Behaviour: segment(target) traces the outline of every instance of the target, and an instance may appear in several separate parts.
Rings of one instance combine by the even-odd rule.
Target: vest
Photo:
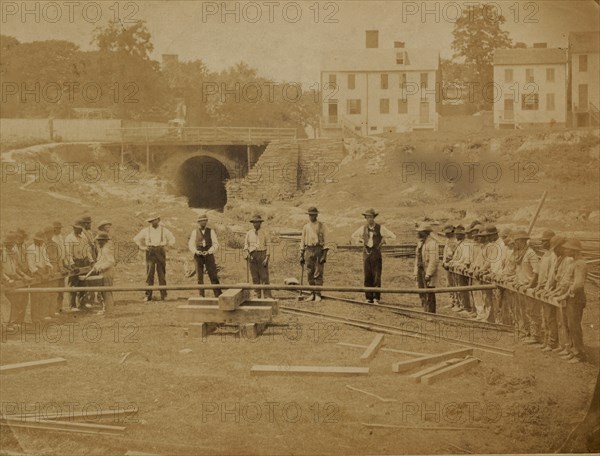
[[[211,246],[212,248],[212,242],[211,229],[207,227],[205,229],[205,233],[206,237],[203,236],[201,231],[200,228],[197,228],[196,237],[196,248],[199,250],[203,250],[201,249],[208,250]],[[205,241],[205,247],[202,246],[203,240]]]
[[[381,230],[381,226],[376,223],[373,228],[373,246],[371,249],[375,250],[379,250],[381,246],[382,239]],[[365,225],[363,232],[363,240],[366,252],[370,248],[366,246],[369,240],[369,230],[368,225]]]

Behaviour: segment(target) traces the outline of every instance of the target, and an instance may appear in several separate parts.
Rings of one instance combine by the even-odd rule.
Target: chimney
[[[547,48],[547,43],[543,42],[541,43],[533,43],[533,48]]]
[[[366,33],[366,48],[378,48],[378,40],[379,36],[378,34],[378,30],[367,30]]]
[[[405,48],[405,42],[397,41],[394,42],[394,47],[397,48]]]

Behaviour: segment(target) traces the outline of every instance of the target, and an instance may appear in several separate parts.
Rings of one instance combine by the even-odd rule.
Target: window
[[[383,73],[385,74],[381,74],[381,89],[388,89],[388,74],[387,74]]]
[[[361,100],[359,99],[348,99],[347,102],[347,114],[361,114]]]
[[[524,110],[538,110],[539,106],[539,96],[536,92],[535,94],[532,94],[522,95],[522,104],[521,109]]]
[[[526,70],[526,82],[529,83],[534,83],[534,73],[533,69],[529,68],[527,69]]]
[[[404,114],[408,113],[408,103],[406,99],[398,99],[398,114]]]
[[[579,56],[579,71],[582,72],[587,72],[588,62],[587,55],[584,54]]]
[[[378,31],[376,30],[368,30],[370,31],[366,31],[366,48],[378,48]]]
[[[337,84],[337,79],[336,74],[329,74],[328,80],[329,82],[329,88],[334,88]]]
[[[405,59],[404,58],[404,52],[397,52],[396,55],[396,63],[400,65],[404,64]]]
[[[383,114],[389,114],[389,99],[385,98],[387,99],[380,99],[380,113]]]
[[[377,126],[371,126],[370,129],[371,131],[375,131],[377,130]]]
[[[401,89],[405,89],[406,87],[407,81],[407,77],[406,73],[401,73],[399,76],[399,86]]]
[[[547,68],[546,71],[546,81],[549,82],[554,82],[555,80],[555,72],[554,68]]]
[[[428,73],[421,73],[420,76],[420,85],[422,89],[427,89],[428,85]]]
[[[511,69],[505,69],[504,72],[504,81],[508,83],[513,82],[513,70]]]
[[[347,82],[348,86],[348,89],[352,90],[355,89],[355,74],[348,74],[348,78]]]
[[[546,110],[549,111],[554,111],[555,109],[555,95],[552,93],[548,93],[546,96]]]

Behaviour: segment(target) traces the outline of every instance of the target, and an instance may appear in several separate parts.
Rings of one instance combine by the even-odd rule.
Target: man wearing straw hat
[[[243,254],[247,260],[253,284],[269,284],[269,250],[270,238],[268,233],[262,228],[263,218],[259,215],[254,215],[250,221],[253,225],[253,229],[249,230],[246,234],[244,243]],[[272,298],[271,290],[264,290],[264,298]],[[257,297],[261,296],[260,290],[256,290]]]
[[[192,230],[188,243],[188,249],[193,254],[196,265],[197,279],[198,284],[204,284],[204,267],[206,267],[207,273],[212,284],[219,284],[216,262],[214,256],[219,247],[217,236],[215,231],[207,226],[208,218],[207,214],[203,213],[197,219],[198,227]],[[221,294],[221,289],[216,288],[212,290],[216,298]],[[199,292],[199,296],[205,296],[205,292],[202,288]]]
[[[352,235],[353,242],[363,244],[363,260],[364,282],[364,287],[381,287],[382,263],[381,246],[385,244],[387,239],[395,239],[396,235],[383,226],[374,221],[378,214],[372,207],[362,214],[366,220],[366,224],[357,229]],[[378,303],[380,299],[380,292],[366,292],[365,296],[368,303]]]
[[[152,215],[145,221],[151,225],[143,229],[134,237],[133,241],[138,245],[139,249],[145,252],[146,266],[146,284],[153,287],[155,272],[158,276],[159,285],[166,285],[166,250],[175,244],[175,238],[171,232],[160,223],[160,216],[156,215]],[[144,302],[152,301],[152,291],[148,290],[145,293]],[[167,290],[160,290],[161,300],[167,299]]]
[[[323,286],[324,266],[326,262],[328,249],[325,244],[326,233],[324,224],[317,220],[320,211],[315,207],[310,207],[307,212],[309,218],[309,222],[305,224],[302,230],[300,246],[300,262],[301,266],[307,265],[307,277],[309,285],[316,286]],[[321,292],[312,292],[308,300],[321,301]]]
[[[419,288],[435,288],[437,279],[437,273],[439,258],[439,249],[438,244],[432,236],[431,238],[432,227],[425,224],[419,224],[416,229],[419,240],[417,244],[415,257],[414,270],[414,277]],[[419,295],[425,312],[436,313],[436,300],[435,293],[424,293]]]

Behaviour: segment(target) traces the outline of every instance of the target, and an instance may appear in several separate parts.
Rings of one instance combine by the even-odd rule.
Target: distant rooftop
[[[495,65],[535,64],[555,64],[566,63],[567,59],[566,49],[542,48],[528,48],[524,49],[520,48],[518,49],[497,49],[494,54],[493,63]]]
[[[600,52],[600,32],[570,32],[569,35],[569,45],[571,52],[576,53],[596,53]]]
[[[431,49],[392,48],[388,49],[373,48],[371,49],[348,49],[324,53],[321,66],[322,71],[396,71],[427,70],[437,70],[439,65],[439,51]],[[402,53],[404,62],[403,64],[397,63],[397,54]]]

